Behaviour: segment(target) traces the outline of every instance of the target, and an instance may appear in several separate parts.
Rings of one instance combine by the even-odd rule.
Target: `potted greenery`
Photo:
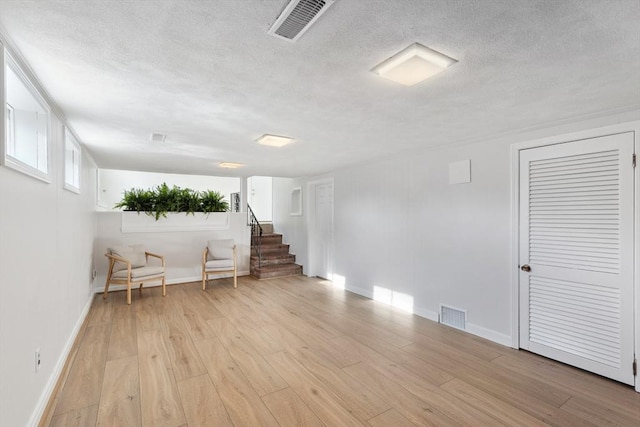
[[[186,188],[181,188],[177,186],[170,187],[164,183],[152,189],[146,189],[134,188],[125,191],[122,200],[113,208],[121,208],[125,211],[143,212],[150,216],[154,216],[157,221],[162,217],[166,218],[168,212],[182,212],[193,215],[197,212],[210,213],[228,211],[229,206],[221,193],[212,190],[208,190],[201,192]]]
[[[124,192],[122,200],[113,207],[123,209],[122,230],[135,231],[171,231],[221,229],[228,225],[228,215],[229,205],[222,194],[216,191],[210,190],[200,192],[187,188],[181,188],[177,186],[170,187],[165,183],[150,189],[133,188]],[[142,212],[153,218],[158,225],[151,224],[138,214]],[[179,218],[174,215],[167,217],[167,213],[183,213],[195,219]],[[138,213],[132,216],[128,213]]]

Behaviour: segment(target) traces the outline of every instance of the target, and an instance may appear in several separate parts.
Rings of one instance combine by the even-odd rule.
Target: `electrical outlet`
[[[40,348],[39,348],[35,350],[35,372],[37,373],[39,370],[41,366],[41,357]]]

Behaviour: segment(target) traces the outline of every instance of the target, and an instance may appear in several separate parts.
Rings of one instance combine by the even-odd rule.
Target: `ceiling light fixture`
[[[371,71],[385,78],[389,79],[406,86],[412,86],[443,71],[448,67],[458,61],[443,54],[422,45],[418,43],[414,43],[373,68]]]
[[[244,166],[244,164],[231,162],[220,162],[218,165],[219,167],[224,168],[234,169],[237,168]]]
[[[291,143],[295,140],[290,137],[267,134],[265,134],[256,140],[259,144],[268,146],[277,147],[281,147]]]
[[[156,133],[152,133],[150,139],[154,142],[159,142],[161,143],[165,142],[167,135],[165,134]]]

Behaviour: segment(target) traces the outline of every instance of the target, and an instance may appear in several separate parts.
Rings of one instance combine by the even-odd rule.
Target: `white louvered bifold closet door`
[[[633,227],[633,133],[624,133],[520,151],[520,266],[526,266],[520,272],[520,347],[628,384],[633,384]]]

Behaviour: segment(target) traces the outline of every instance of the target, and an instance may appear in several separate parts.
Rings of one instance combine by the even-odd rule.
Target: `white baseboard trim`
[[[170,279],[166,279],[166,285],[170,285],[193,282],[200,282],[203,278],[199,275],[197,276],[185,277]],[[109,291],[115,291],[126,290],[126,285],[109,285]],[[234,276],[227,273],[223,273],[216,277],[211,276],[209,280],[213,280],[221,278],[228,278]],[[150,284],[145,284],[144,287],[157,287],[161,286],[161,282],[153,282]],[[104,291],[105,286],[104,285],[94,288],[94,293],[100,293]],[[247,276],[251,273],[248,271],[238,271],[237,276]],[[101,282],[104,283],[106,279],[105,277],[100,277],[97,279],[102,279]]]
[[[88,314],[94,298],[94,294],[90,294],[89,298],[78,319],[71,333],[48,381],[32,414],[28,422],[27,426],[37,427],[52,396],[52,394],[58,381],[71,350],[79,332]]]
[[[346,286],[345,290],[365,297],[371,299],[373,299],[373,291],[370,289],[361,288],[352,286]]]
[[[437,322],[439,321],[439,317],[437,312],[423,308],[418,307],[414,307],[414,314],[432,321]]]
[[[463,331],[502,345],[509,347],[512,345],[512,340],[510,335],[506,335],[490,329],[477,325],[471,323],[467,323],[466,327]],[[439,322],[439,316],[437,311],[433,311],[422,307],[414,307],[412,312],[416,315],[435,322]],[[370,289],[348,286],[345,290],[352,292],[370,299],[373,299],[373,291]]]
[[[472,334],[488,340],[508,347],[512,347],[512,339],[510,335],[503,334],[493,330],[477,325],[470,323],[466,323],[466,331]]]

